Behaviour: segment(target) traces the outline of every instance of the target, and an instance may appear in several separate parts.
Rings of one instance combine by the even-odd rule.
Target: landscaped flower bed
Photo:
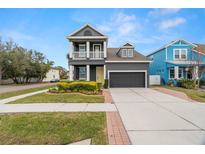
[[[54,93],[81,93],[89,95],[92,95],[101,94],[101,87],[102,87],[101,83],[99,83],[92,81],[71,81],[73,82],[69,81],[71,82],[62,82],[58,83],[56,87],[52,88],[49,89],[49,92]]]

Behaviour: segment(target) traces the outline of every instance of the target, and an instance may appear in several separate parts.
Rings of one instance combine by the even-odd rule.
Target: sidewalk
[[[38,94],[43,93],[48,91],[48,89],[44,90],[43,90],[35,92],[24,94],[12,97],[6,98],[7,99],[2,99],[0,100],[0,104],[5,104],[9,102],[14,101],[18,99],[24,98],[30,96]]]
[[[0,113],[5,113],[22,112],[110,112],[117,111],[115,106],[114,104],[102,103],[36,103],[34,104],[1,104],[0,107]]]

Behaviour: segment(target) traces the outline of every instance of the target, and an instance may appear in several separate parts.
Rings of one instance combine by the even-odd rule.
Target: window
[[[87,30],[84,32],[84,36],[92,36],[92,32],[89,30]]]
[[[133,57],[133,49],[128,49],[128,57]]]
[[[170,68],[169,71],[169,77],[170,79],[174,79],[175,76],[174,72],[174,68]]]
[[[86,48],[85,44],[79,44],[79,58],[84,58],[86,55]]]
[[[79,67],[79,80],[85,80],[86,78],[86,67]]]
[[[127,57],[127,49],[122,49],[122,57]]]
[[[181,52],[181,59],[188,59],[186,58],[187,54],[186,56],[187,53],[187,50],[186,49],[182,49]]]
[[[174,59],[180,59],[180,50],[176,49],[175,51],[174,49]]]
[[[178,74],[179,78],[183,78],[183,68],[179,68],[179,73]]]
[[[186,60],[187,58],[187,49],[174,49],[174,60]]]
[[[79,44],[79,51],[81,52],[85,52],[86,51],[86,47],[85,44]]]

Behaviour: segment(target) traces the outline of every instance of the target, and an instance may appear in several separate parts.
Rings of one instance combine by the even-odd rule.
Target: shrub
[[[108,87],[108,79],[105,79],[104,82],[104,88],[107,89]]]
[[[63,91],[67,92],[71,91],[72,92],[80,92],[86,94],[94,94],[98,93],[99,90],[101,90],[101,84],[97,84],[96,82],[88,81],[74,81],[72,82],[61,82],[57,84],[58,88],[59,91]]]
[[[97,89],[99,92],[102,88],[102,83],[101,82],[97,82]]]
[[[172,86],[173,88],[174,84],[174,81],[173,80],[169,80],[167,83],[168,86]]]
[[[205,80],[200,80],[200,86],[205,86]]]
[[[190,79],[182,79],[181,82],[181,87],[188,89],[194,89],[195,88],[195,84],[194,80]]]

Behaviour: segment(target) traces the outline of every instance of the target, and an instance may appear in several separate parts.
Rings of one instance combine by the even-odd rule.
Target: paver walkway
[[[116,105],[121,117],[132,144],[205,144],[205,103],[190,102],[186,100],[162,93],[158,91],[147,88],[114,88],[110,89],[112,97]]]

